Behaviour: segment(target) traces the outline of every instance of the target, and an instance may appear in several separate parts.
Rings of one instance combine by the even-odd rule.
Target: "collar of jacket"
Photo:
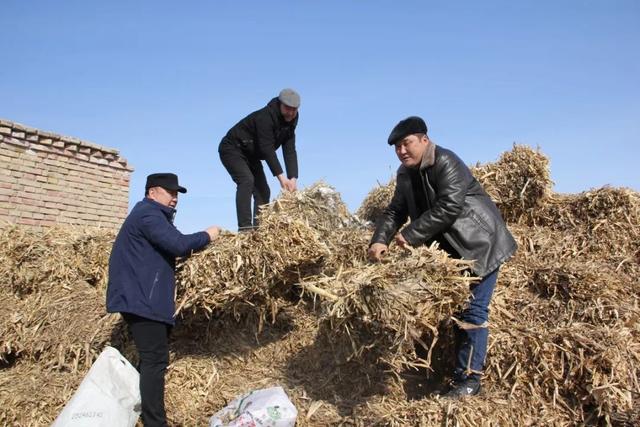
[[[146,203],[159,209],[160,209],[170,222],[173,222],[173,220],[177,212],[176,209],[166,206],[155,201],[147,197],[143,198],[143,203]]]
[[[279,121],[280,122],[284,123],[284,119],[280,110],[279,106],[280,100],[276,97],[274,97],[268,102],[267,107],[275,113]]]
[[[435,152],[436,144],[430,141],[429,141],[428,145],[423,154],[419,170],[422,171],[435,164]]]

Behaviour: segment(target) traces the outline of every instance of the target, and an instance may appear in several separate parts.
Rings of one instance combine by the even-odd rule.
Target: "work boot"
[[[467,379],[458,381],[454,381],[450,389],[443,397],[447,399],[460,399],[465,397],[477,395],[481,389],[481,383],[479,379],[475,378],[467,378]]]

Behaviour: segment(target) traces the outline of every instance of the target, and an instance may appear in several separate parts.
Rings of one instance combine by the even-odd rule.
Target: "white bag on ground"
[[[139,382],[139,375],[137,371],[115,348],[106,347],[96,360],[73,396],[53,423],[51,427],[121,427],[134,427],[139,416],[140,401]]]
[[[257,426],[280,427],[294,427],[296,422],[297,414],[296,408],[288,398],[282,387],[274,387],[270,388],[252,391],[238,397],[231,402],[224,408],[211,417],[209,427],[224,427]]]

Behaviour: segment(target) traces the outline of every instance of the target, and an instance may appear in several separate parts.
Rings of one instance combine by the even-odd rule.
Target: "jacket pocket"
[[[476,213],[471,209],[466,209],[456,220],[452,226],[444,235],[449,237],[450,242],[462,257],[469,258],[473,254],[472,258],[476,258],[476,252],[488,246],[494,233],[486,220]]]
[[[476,225],[485,231],[490,235],[494,235],[494,231],[493,229],[489,224],[483,217],[472,210],[470,211],[469,212],[469,217],[473,220]]]

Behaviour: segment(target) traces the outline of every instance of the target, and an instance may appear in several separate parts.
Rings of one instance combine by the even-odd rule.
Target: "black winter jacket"
[[[298,169],[297,154],[295,144],[295,130],[298,120],[298,114],[292,122],[286,122],[280,111],[280,101],[276,96],[266,106],[259,110],[253,112],[244,118],[229,130],[222,143],[230,143],[240,147],[247,157],[265,160],[274,177],[284,172],[275,151],[282,145],[284,159],[288,178],[298,178]]]
[[[420,168],[410,169],[402,166],[398,169],[396,189],[392,200],[379,219],[371,243],[380,243],[389,244],[400,227],[410,218],[411,222],[400,232],[410,245],[415,246],[428,243],[436,239],[444,239],[463,259],[476,260],[471,271],[478,276],[483,277],[492,272],[515,253],[517,244],[506,226],[498,209],[479,183],[472,175],[468,167],[452,151],[436,146],[432,141],[424,154]]]

